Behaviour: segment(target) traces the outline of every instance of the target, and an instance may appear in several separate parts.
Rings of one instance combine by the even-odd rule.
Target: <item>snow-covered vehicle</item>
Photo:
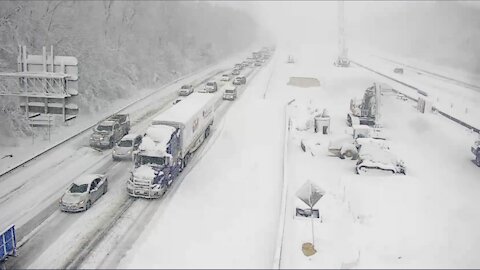
[[[130,120],[128,114],[116,114],[111,116],[104,121],[101,122],[93,128],[93,133],[90,137],[90,146],[96,148],[111,148],[125,135],[129,133],[130,127]]]
[[[287,63],[294,63],[295,62],[293,56],[289,55],[287,61]]]
[[[244,76],[238,76],[234,79],[233,84],[236,85],[246,84],[246,77]]]
[[[223,81],[230,81],[231,80],[231,76],[228,74],[223,74],[220,80]]]
[[[234,69],[231,74],[234,75],[240,75],[240,70],[238,69]]]
[[[127,191],[130,196],[149,198],[158,198],[162,196],[177,177],[182,170],[186,167],[190,160],[192,155],[209,135],[214,119],[214,106],[216,99],[214,94],[204,94],[194,93],[177,105],[172,107],[158,115],[153,119],[150,126],[147,130],[138,151],[134,153],[134,161],[135,167],[127,184]]]
[[[377,145],[373,144],[366,144],[361,147],[359,152],[358,159],[356,166],[356,170],[357,174],[363,174],[368,172],[372,170],[391,172],[393,174],[406,174],[406,170],[403,161],[399,159],[391,152]]]
[[[355,138],[354,144],[358,150],[359,149],[364,145],[371,144],[373,144],[383,149],[388,150],[390,149],[390,147],[387,141],[383,139],[373,138],[357,138],[356,140]]]
[[[179,95],[182,96],[187,96],[194,92],[194,89],[193,85],[184,85],[180,88],[179,92]]]
[[[476,165],[480,167],[480,140],[479,140],[474,143],[474,144],[471,148],[471,152],[475,155],[475,159],[474,161]]]
[[[338,157],[342,159],[349,158],[354,159],[354,160],[358,158],[358,150],[356,146],[354,145],[354,141],[351,136],[347,135],[342,135],[344,136],[338,136],[330,141],[328,147],[328,151],[334,156]]]
[[[142,140],[142,136],[138,134],[127,134],[115,145],[112,151],[112,156],[113,160],[127,159],[131,160],[133,156],[133,152],[138,149],[139,145],[140,145]]]
[[[202,92],[207,93],[212,93],[217,91],[218,87],[216,82],[214,81],[210,81],[206,83]]]
[[[243,69],[243,65],[240,63],[234,65],[234,69],[241,70]]]
[[[257,66],[261,66],[263,62],[261,60],[257,60],[257,62],[256,60],[254,65]]]
[[[103,195],[107,192],[108,188],[108,180],[105,175],[97,174],[90,174],[86,175],[82,175],[71,184],[67,189],[65,193],[61,198],[59,202],[61,210],[67,212],[76,212],[85,211],[89,209],[93,203],[99,199]]]
[[[234,85],[229,85],[225,88],[224,92],[223,97],[224,100],[235,100],[237,97],[237,87]]]
[[[352,127],[353,133],[353,135],[352,133],[354,139],[361,138],[370,138],[382,140],[386,140],[386,134],[384,134],[383,129],[379,128],[374,128],[367,125],[353,125]]]
[[[394,68],[394,73],[401,74],[405,73],[404,72],[403,68]]]

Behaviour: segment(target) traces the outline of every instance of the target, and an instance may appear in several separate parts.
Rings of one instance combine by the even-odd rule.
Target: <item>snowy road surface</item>
[[[124,191],[124,186],[132,164],[128,162],[112,162],[110,150],[99,152],[88,147],[88,134],[71,141],[26,167],[1,179],[2,193],[0,204],[2,208],[1,217],[1,225],[15,223],[18,229],[20,243],[19,256],[9,261],[7,265],[19,268],[29,267],[38,268],[60,268],[70,264],[72,259],[90,242],[92,237],[104,228],[120,209],[132,201]],[[86,213],[74,214],[61,213],[58,209],[58,199],[63,193],[67,185],[77,176],[87,172],[106,173],[109,179],[109,192],[97,202]],[[195,84],[206,79],[215,74],[215,78],[219,79],[219,67],[213,70],[209,69],[185,80],[179,82],[153,96],[142,104],[138,104],[127,111],[131,114],[132,126],[131,132],[141,133],[148,125],[152,117],[157,113],[159,109],[171,106],[171,102],[181,84],[188,82]],[[59,155],[65,159],[56,162],[55,155]],[[217,93],[220,100],[222,88]]]
[[[330,139],[348,132],[346,121],[350,98],[362,96],[364,90],[375,82],[384,82],[401,91],[412,90],[358,67],[334,68],[329,60],[334,58],[334,51],[315,46],[284,50],[278,48],[274,58],[257,72],[247,71],[248,83],[236,101],[221,101],[221,88],[218,93],[217,116],[213,133],[196,154],[192,163],[165,197],[158,200],[130,199],[124,189],[131,162],[111,162],[110,151],[99,152],[88,148],[86,138],[79,138],[62,147],[56,155],[48,155],[25,168],[0,180],[1,225],[17,224],[22,239],[18,257],[9,262],[15,267],[44,268],[78,267],[85,268],[271,268],[274,262],[279,224],[286,224],[282,234],[280,268],[478,268],[480,264],[477,254],[480,249],[480,197],[480,170],[472,163],[469,148],[477,135],[463,127],[437,114],[419,114],[412,101],[405,101],[386,91],[382,97],[381,119],[393,152],[405,161],[408,175],[355,175],[355,161],[339,159],[328,154],[327,147]],[[107,173],[111,189],[87,212],[73,215],[57,211],[57,200],[72,179],[84,172]],[[314,241],[317,254],[306,258],[301,251],[302,243],[312,241],[312,220],[294,216],[296,207],[306,207],[296,197],[296,192],[308,179],[327,192],[317,205],[321,218],[313,221]],[[302,132],[294,127],[305,125],[306,108],[322,110],[326,107],[331,117],[331,133],[327,135],[313,133],[312,128]],[[156,111],[149,109],[157,101],[152,99],[131,111],[135,125],[131,131],[143,132]],[[411,83],[433,87],[442,100],[449,95],[448,86],[417,75],[407,76]],[[288,109],[293,127],[288,133],[286,162],[284,164],[285,106],[291,99],[296,99]],[[317,78],[321,86],[303,87],[288,84],[292,76]],[[319,141],[314,152],[305,153],[300,149],[300,141],[307,138]],[[285,219],[280,219],[283,176],[287,182]],[[476,106],[480,94],[464,92],[454,100],[468,100]],[[285,60],[292,53],[297,61],[288,65]],[[165,102],[163,108],[170,105],[163,94],[156,97]],[[205,79],[205,73],[189,80]],[[473,109],[467,116],[477,115]],[[91,240],[98,236],[98,242]]]

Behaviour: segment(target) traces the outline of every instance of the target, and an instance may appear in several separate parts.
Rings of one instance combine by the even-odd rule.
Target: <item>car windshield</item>
[[[208,81],[207,86],[214,86],[214,83],[213,82],[209,82]]]
[[[187,85],[183,85],[181,89],[188,89],[191,88]]]
[[[118,144],[119,147],[131,147],[133,142],[131,141],[133,140],[121,140]]]
[[[70,193],[85,193],[88,189],[88,184],[84,184],[78,185],[74,183],[73,183],[69,190]]]
[[[224,91],[227,93],[233,93],[236,91],[234,90],[230,90],[228,89]]]
[[[112,126],[98,125],[96,129],[99,131],[112,131],[112,127],[114,126]]]
[[[140,159],[140,165],[152,164],[155,165],[162,165],[162,167],[165,163],[165,157],[159,157],[145,156],[141,156]]]

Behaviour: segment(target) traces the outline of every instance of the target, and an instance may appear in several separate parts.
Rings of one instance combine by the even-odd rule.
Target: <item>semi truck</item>
[[[127,191],[130,196],[148,198],[160,198],[168,189],[178,176],[188,164],[191,159],[192,155],[200,146],[209,135],[214,121],[214,106],[217,98],[214,94],[204,93],[193,93],[181,102],[158,115],[153,119],[150,125],[147,129],[139,148],[134,154],[134,168],[128,181],[127,186]]]

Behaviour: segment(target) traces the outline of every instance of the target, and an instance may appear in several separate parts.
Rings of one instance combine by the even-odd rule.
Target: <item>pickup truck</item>
[[[111,148],[125,135],[129,133],[130,127],[130,120],[128,114],[116,114],[109,117],[105,120],[101,122],[93,128],[93,133],[90,137],[90,146],[94,148]]]
[[[471,151],[475,156],[475,158],[474,163],[478,166],[480,167],[480,140],[479,140],[474,143],[475,144],[471,147]]]

